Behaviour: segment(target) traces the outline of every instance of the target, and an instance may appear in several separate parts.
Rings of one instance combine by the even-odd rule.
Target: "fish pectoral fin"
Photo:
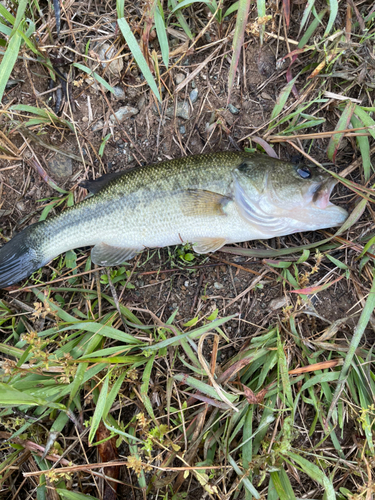
[[[232,201],[232,199],[224,195],[218,193],[205,190],[194,189],[190,189],[184,192],[181,206],[183,214],[187,216],[205,216],[226,215],[223,209],[228,202]]]
[[[81,187],[87,189],[90,193],[95,194],[97,193],[111,182],[111,181],[120,177],[124,174],[124,170],[119,172],[113,172],[105,174],[99,178],[95,180],[87,180],[83,181],[78,185]]]
[[[129,260],[142,251],[142,249],[134,248],[128,248],[112,246],[105,243],[99,243],[92,248],[91,253],[91,259],[93,263],[102,266],[112,266],[119,265]]]
[[[226,239],[222,238],[212,238],[206,237],[208,238],[200,238],[194,241],[193,244],[193,248],[195,252],[201,254],[205,254],[210,252],[214,252],[218,250],[225,245],[226,241]]]

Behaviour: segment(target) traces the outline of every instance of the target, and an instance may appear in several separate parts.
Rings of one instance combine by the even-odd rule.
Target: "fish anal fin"
[[[102,266],[112,266],[119,265],[129,260],[139,253],[143,249],[132,248],[128,248],[113,246],[109,245],[105,243],[99,243],[92,248],[91,253],[91,258],[93,263]]]
[[[111,182],[111,181],[120,177],[124,174],[124,170],[119,172],[113,172],[105,174],[95,180],[87,180],[83,181],[78,185],[81,187],[87,189],[90,193],[95,194],[97,193]]]
[[[226,244],[226,238],[216,238],[208,237],[206,238],[199,238],[193,242],[193,248],[195,252],[201,254],[205,254],[210,252],[214,252],[218,250]]]
[[[225,215],[224,208],[226,204],[232,200],[232,199],[224,195],[206,190],[190,189],[184,193],[182,203],[182,210],[184,215],[189,216],[206,216]]]

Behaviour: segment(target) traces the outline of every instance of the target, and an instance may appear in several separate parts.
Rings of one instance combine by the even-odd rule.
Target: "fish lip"
[[[315,205],[319,208],[324,209],[333,204],[330,200],[330,197],[333,189],[338,182],[336,179],[331,176],[329,178],[323,181],[319,184],[314,192],[312,200]]]

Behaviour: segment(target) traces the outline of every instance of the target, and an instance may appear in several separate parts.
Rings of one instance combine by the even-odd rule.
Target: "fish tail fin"
[[[28,227],[19,233],[2,247],[0,249],[0,289],[4,288],[16,283],[29,276],[35,271],[44,265],[46,261],[41,250],[40,238],[38,238],[38,230],[44,222],[39,222]]]

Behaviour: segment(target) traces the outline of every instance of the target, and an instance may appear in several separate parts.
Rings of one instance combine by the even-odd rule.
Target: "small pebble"
[[[194,90],[196,88],[196,84],[194,80],[192,80],[191,85]]]
[[[186,133],[186,129],[185,126],[181,125],[183,126],[179,126],[181,127],[179,128],[180,132],[182,135]]]
[[[285,307],[288,305],[288,301],[287,297],[283,296],[273,299],[270,303],[269,302],[268,308],[272,311]]]
[[[187,102],[178,102],[176,108],[176,116],[182,118],[186,120],[189,119],[190,114],[190,110],[189,106]],[[168,108],[167,107],[166,114],[168,117],[173,117],[175,113],[174,107],[172,106]]]
[[[268,93],[264,92],[262,92],[261,95],[262,98],[268,100],[272,100],[272,98]]]
[[[220,283],[216,282],[214,284],[215,289],[220,290],[224,287],[224,285]]]
[[[73,173],[73,166],[72,159],[60,153],[56,153],[56,155],[48,161],[48,166],[52,177],[60,178],[70,177]]]
[[[178,85],[183,82],[184,78],[185,80],[185,75],[182,73],[178,73],[175,77],[175,83]]]
[[[185,281],[184,284],[185,287],[188,287],[189,285],[189,281]]]
[[[114,45],[107,43],[105,43],[100,46],[96,46],[95,50],[102,61],[114,59],[110,63],[103,62],[101,67],[105,68],[108,67],[109,72],[117,76],[119,76],[123,68],[124,64],[122,58],[117,56],[118,51]]]
[[[235,105],[229,104],[228,103],[228,108],[231,113],[236,115],[237,114],[239,113],[239,109],[234,106]]]
[[[197,100],[198,98],[198,91],[196,88],[194,89],[190,92],[190,99],[193,105]]]
[[[92,127],[92,131],[95,132],[103,129],[104,125],[104,121],[102,120],[98,120]]]
[[[124,100],[125,98],[125,92],[120,86],[117,86],[113,87],[114,92],[113,95],[115,99],[120,100]]]
[[[108,120],[114,124],[117,123],[115,117],[116,116],[117,119],[120,123],[130,116],[138,114],[139,110],[130,106],[124,106],[120,108],[115,112],[115,116],[112,114]]]
[[[120,107],[116,112],[114,117],[114,115],[110,115],[109,120],[109,124],[113,126],[117,126],[117,119],[120,123],[122,122],[131,116],[136,115],[140,111],[136,108],[134,108],[130,106],[122,106],[124,107]],[[104,127],[104,122],[103,120],[99,120],[96,124],[94,124],[92,128],[93,132],[100,130]]]

